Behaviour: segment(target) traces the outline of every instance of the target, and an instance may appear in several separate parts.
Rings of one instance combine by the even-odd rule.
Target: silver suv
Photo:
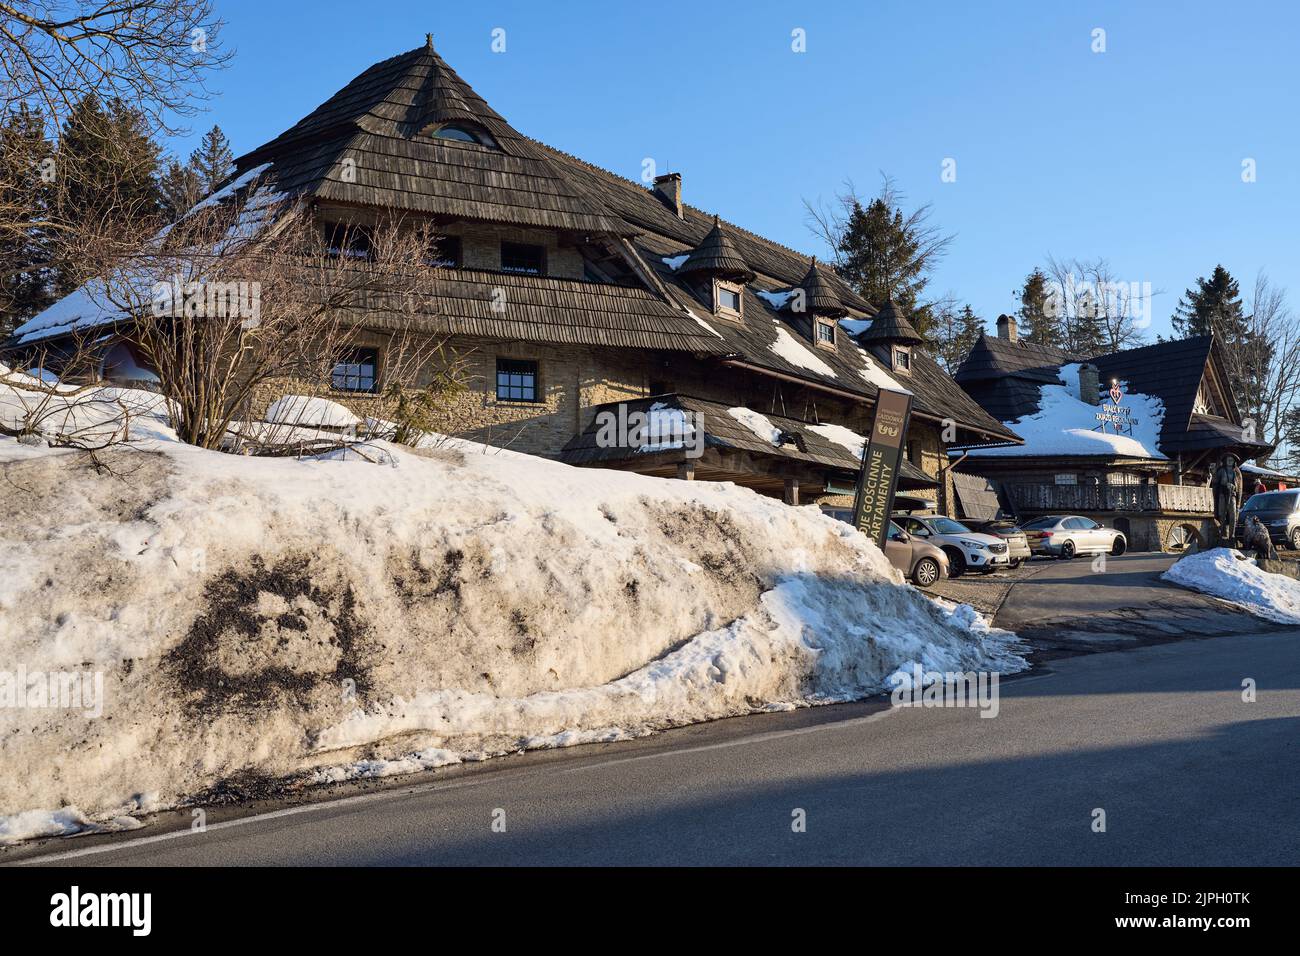
[[[943,516],[908,516],[897,519],[906,532],[942,549],[949,561],[949,576],[955,578],[968,569],[975,569],[987,574],[1010,565],[1008,544],[997,536],[973,531],[954,519]]]

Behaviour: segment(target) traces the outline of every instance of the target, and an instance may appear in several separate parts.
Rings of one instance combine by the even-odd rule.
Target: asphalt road
[[[241,818],[212,813],[206,833],[154,828],[104,842],[56,841],[41,847],[47,861],[74,864],[962,864],[1219,865],[1300,864],[1300,732],[1300,631],[1275,630],[1063,658],[1031,676],[1002,683],[999,716],[982,719],[974,709],[888,709],[877,702],[715,722],[640,741],[509,758],[380,791]],[[1244,678],[1257,681],[1258,701],[1242,702]],[[804,811],[807,832],[793,832],[794,813]],[[1105,833],[1092,829],[1097,809],[1105,810]]]

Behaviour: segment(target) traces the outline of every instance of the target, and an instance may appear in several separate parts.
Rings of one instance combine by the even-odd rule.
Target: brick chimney
[[[684,218],[684,209],[682,201],[682,177],[680,173],[668,173],[654,178],[654,191],[670,210],[679,218]]]
[[[1089,363],[1081,363],[1078,373],[1080,398],[1084,402],[1094,406],[1099,404],[1100,385],[1098,367]]]
[[[1013,316],[1006,314],[1002,314],[998,316],[996,324],[998,337],[1013,343],[1018,340],[1018,332],[1016,320]]]

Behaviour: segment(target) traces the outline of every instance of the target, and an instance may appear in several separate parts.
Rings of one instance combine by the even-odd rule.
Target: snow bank
[[[290,395],[279,398],[270,405],[264,417],[265,421],[269,423],[324,428],[348,428],[359,424],[361,420],[343,405],[323,398],[298,395]]]
[[[1227,600],[1242,607],[1258,617],[1284,624],[1300,624],[1300,582],[1287,576],[1266,572],[1259,568],[1253,559],[1242,560],[1238,551],[1225,548],[1216,549],[1186,556],[1177,561],[1161,578],[1171,582]]]
[[[632,737],[699,720],[859,697],[887,690],[887,675],[917,662],[928,669],[1021,670],[1013,637],[929,600],[907,584],[863,536],[810,508],[794,508],[726,483],[679,482],[570,466],[518,454],[478,454],[477,445],[416,450],[379,442],[359,456],[294,460],[223,455],[179,444],[158,416],[132,419],[138,446],[99,456],[116,474],[100,473],[77,452],[0,443],[0,699],[16,673],[100,676],[99,710],[28,697],[0,710],[0,839],[93,826],[122,826],[140,810],[169,806],[244,782],[326,780],[397,773],[529,748]]]

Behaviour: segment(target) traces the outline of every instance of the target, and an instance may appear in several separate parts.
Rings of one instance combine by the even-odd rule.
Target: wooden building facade
[[[997,336],[983,335],[955,375],[957,382],[992,416],[1029,434],[1029,419],[1042,418],[1023,446],[991,453],[973,447],[961,460],[958,471],[994,482],[1001,506],[1023,520],[1047,514],[1081,514],[1125,532],[1136,550],[1181,550],[1190,544],[1209,545],[1217,540],[1210,476],[1223,455],[1232,454],[1239,464],[1268,454],[1272,447],[1256,439],[1237,408],[1228,381],[1221,346],[1210,335],[1166,342],[1086,359],[1057,349],[1019,340],[1014,317],[1001,316]],[[1043,400],[1045,387],[1066,385],[1105,417],[1112,387],[1117,395],[1138,395],[1158,401],[1162,416],[1149,444],[1118,442],[1108,454],[1086,454],[1086,444],[1053,434]],[[1097,421],[1096,430],[1116,432],[1116,426]]]
[[[846,286],[830,268],[683,202],[682,176],[668,173],[645,185],[614,175],[518,133],[441,58],[431,41],[371,67],[279,136],[238,159],[235,177],[310,205],[326,236],[344,226],[354,234],[394,216],[438,233],[441,278],[420,322],[430,335],[446,336],[469,363],[469,387],[446,411],[442,429],[456,436],[585,465],[624,468],[660,475],[733,481],[791,501],[844,509],[860,456],[849,433],[866,434],[878,387],[900,387],[916,395],[903,489],[945,511],[953,506],[947,446],[1015,443],[1017,437],[970,398],[919,347],[919,338],[892,306],[880,313]],[[656,408],[656,414],[689,413],[703,431],[703,453],[689,457],[685,448],[608,447],[599,441],[600,414]],[[364,373],[321,387],[320,393],[364,415],[383,386],[387,317],[378,309],[358,318],[369,336],[346,362]],[[39,336],[40,317],[26,327],[25,342]]]

